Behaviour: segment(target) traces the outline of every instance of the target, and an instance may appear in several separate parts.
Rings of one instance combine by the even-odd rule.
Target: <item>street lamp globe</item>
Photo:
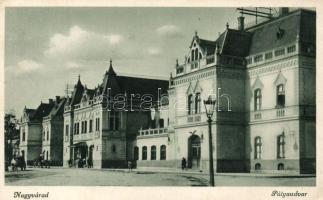
[[[215,108],[216,100],[210,95],[207,100],[204,100],[205,109],[207,117],[210,118],[212,117],[215,110]]]

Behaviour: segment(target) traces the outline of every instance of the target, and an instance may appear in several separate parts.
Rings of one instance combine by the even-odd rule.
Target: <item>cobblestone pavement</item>
[[[11,172],[6,172],[5,177],[5,181],[6,185],[15,185],[19,186],[23,185],[42,186],[120,186],[208,186],[208,174],[186,173],[149,172],[141,171],[135,171],[129,172],[126,170],[110,170],[84,169],[52,168],[48,169],[34,168],[28,168],[27,171]],[[280,176],[274,177],[250,176],[228,175],[215,175],[215,182],[216,186],[315,186],[315,177],[284,177]]]

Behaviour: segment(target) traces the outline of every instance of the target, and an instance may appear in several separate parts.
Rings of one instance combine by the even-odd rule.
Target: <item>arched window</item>
[[[282,134],[277,137],[277,158],[284,158],[285,156],[285,140],[284,131]]]
[[[151,160],[156,160],[156,146],[151,146]]]
[[[193,96],[191,93],[188,97],[188,114],[193,114]]]
[[[262,147],[261,136],[260,138],[259,136],[255,138],[255,144],[254,142],[255,148],[254,148],[255,150],[255,159],[261,159],[261,153]]]
[[[202,55],[203,54],[199,53],[199,59],[202,59]]]
[[[196,114],[201,112],[201,98],[200,93],[196,93],[195,100],[195,112]]]
[[[278,109],[280,107],[284,107],[285,105],[285,88],[283,84],[279,84],[281,85],[278,85],[276,91],[277,89],[277,105]]]
[[[115,153],[116,153],[116,145],[114,143],[112,146],[112,152]]]
[[[261,109],[261,97],[262,99],[261,94],[261,89],[256,89],[254,92],[254,110],[257,111]]]
[[[278,170],[284,170],[284,164],[283,163],[279,163],[277,167]]]
[[[25,135],[25,131],[26,130],[22,129],[22,141],[25,141],[25,137],[26,133]]]
[[[194,61],[194,50],[192,50],[191,53],[191,60]]]
[[[166,160],[166,145],[161,145],[160,150],[160,160]]]
[[[142,160],[147,160],[147,148],[148,147],[144,146],[142,148]]]
[[[261,168],[261,164],[260,163],[256,163],[255,166],[255,170],[260,170]]]
[[[134,147],[134,160],[138,160],[139,156],[139,149],[136,145],[136,147]]]

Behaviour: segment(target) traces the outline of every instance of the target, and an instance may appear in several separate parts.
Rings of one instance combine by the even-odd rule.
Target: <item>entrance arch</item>
[[[197,135],[193,135],[189,137],[188,142],[188,168],[197,169],[200,167],[201,151],[201,141],[199,136]]]

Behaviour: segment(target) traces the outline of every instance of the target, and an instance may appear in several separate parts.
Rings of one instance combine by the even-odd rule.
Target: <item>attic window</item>
[[[285,49],[283,48],[281,49],[275,50],[275,56],[280,56],[285,54]]]
[[[269,52],[265,54],[265,60],[271,59],[273,57],[273,53],[271,52]]]
[[[285,31],[283,29],[279,28],[278,29],[278,30],[276,34],[277,39],[281,39],[283,36]]]

